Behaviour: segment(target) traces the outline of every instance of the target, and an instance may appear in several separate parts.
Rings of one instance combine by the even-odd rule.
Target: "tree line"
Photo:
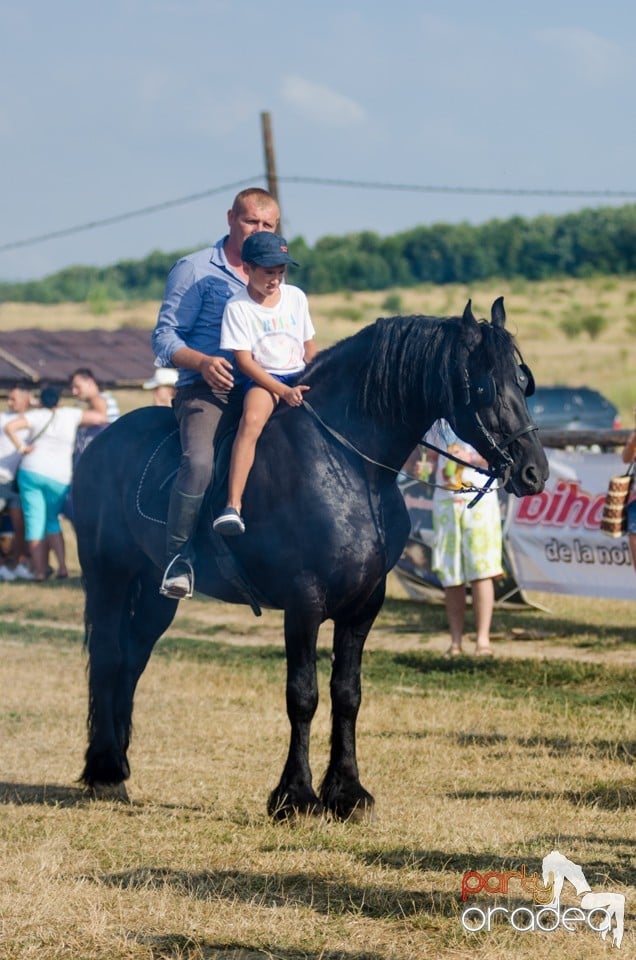
[[[311,248],[301,236],[290,241],[290,253],[302,265],[290,273],[293,282],[311,294],[342,291],[377,290],[421,284],[469,283],[493,278],[539,280],[560,276],[584,277],[600,274],[636,274],[636,203],[617,207],[599,207],[559,216],[540,216],[529,220],[518,216],[507,219],[493,219],[480,225],[439,223],[384,237],[370,231],[321,238]],[[187,251],[154,252],[142,260],[125,260],[104,268],[72,266],[40,280],[16,283],[0,283],[0,302],[93,302],[98,313],[100,301],[161,299],[167,274],[173,262]]]

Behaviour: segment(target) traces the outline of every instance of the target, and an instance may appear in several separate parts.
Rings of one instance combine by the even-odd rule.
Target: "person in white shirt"
[[[299,265],[289,255],[286,239],[274,233],[262,231],[251,234],[243,243],[242,257],[248,276],[247,288],[236,293],[226,304],[221,327],[221,349],[232,349],[238,369],[248,378],[245,388],[243,412],[231,457],[226,508],[213,524],[214,530],[227,536],[245,533],[245,526],[241,513],[242,497],[254,459],[256,443],[267,421],[281,399],[291,406],[302,406],[304,392],[310,387],[295,383],[297,376],[316,354],[315,333],[311,320],[306,296],[299,288],[283,283],[287,264]]]
[[[0,414],[0,510],[6,510],[10,520],[12,532],[11,547],[6,558],[7,562],[0,566],[0,581],[10,582],[17,579],[30,580],[33,576],[26,563],[26,550],[24,536],[24,520],[16,476],[21,457],[14,445],[4,431],[6,424],[30,409],[32,401],[32,393],[27,387],[17,385],[9,391],[7,401],[7,411]],[[21,434],[20,438],[23,442],[29,434],[26,428]]]
[[[41,407],[28,411],[8,422],[3,429],[23,458],[17,475],[25,521],[25,535],[30,554],[34,579],[40,581],[46,579],[48,546],[53,550],[58,564],[57,576],[62,579],[68,575],[65,560],[65,546],[59,517],[70,489],[72,474],[72,456],[78,427],[106,423],[106,414],[99,411],[59,406],[60,392],[58,388],[49,386],[42,389],[40,397]],[[29,432],[25,443],[20,435],[25,429]]]

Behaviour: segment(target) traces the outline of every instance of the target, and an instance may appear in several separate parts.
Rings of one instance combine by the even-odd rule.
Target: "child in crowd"
[[[267,421],[281,399],[291,406],[301,406],[303,394],[310,387],[291,383],[316,354],[315,333],[311,320],[306,296],[299,288],[283,283],[287,264],[298,265],[289,255],[286,240],[277,234],[263,231],[249,235],[242,246],[242,257],[248,276],[247,287],[233,296],[226,305],[222,323],[221,348],[233,350],[237,367],[247,377],[243,411],[231,456],[227,507],[213,523],[214,530],[226,536],[245,533],[245,526],[241,513],[242,497],[254,459],[256,443]]]

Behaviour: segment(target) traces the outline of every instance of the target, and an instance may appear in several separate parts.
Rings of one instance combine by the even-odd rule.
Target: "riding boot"
[[[194,572],[193,568],[194,556],[192,543],[203,501],[205,495],[191,496],[173,488],[171,493],[168,510],[166,551],[168,562],[160,588],[160,593],[174,599],[181,599],[192,596],[194,588]]]

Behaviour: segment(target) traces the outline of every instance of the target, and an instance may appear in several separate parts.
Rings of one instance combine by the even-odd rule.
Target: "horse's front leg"
[[[365,641],[384,600],[385,586],[384,580],[356,617],[336,618],[334,622],[334,653],[331,678],[332,730],[330,761],[320,788],[320,795],[326,809],[339,819],[362,820],[371,816],[375,800],[364,788],[359,780],[356,750],[356,722],[361,700],[361,661]]]
[[[291,729],[288,755],[279,784],[270,795],[268,803],[268,814],[281,821],[297,814],[322,815],[323,807],[313,788],[309,758],[310,728],[318,703],[318,689],[316,665],[316,649],[318,632],[322,617],[322,604],[316,601],[302,604],[297,604],[285,610],[285,640],[287,663],[286,703]]]

